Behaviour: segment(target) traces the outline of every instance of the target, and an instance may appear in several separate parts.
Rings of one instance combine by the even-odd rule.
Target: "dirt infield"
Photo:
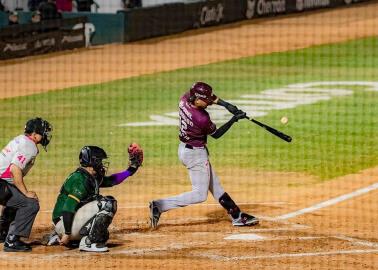
[[[147,182],[153,183],[152,177],[154,170],[143,168],[131,183],[124,184],[123,188],[107,191],[119,199],[120,207],[111,228],[110,252],[102,255],[83,253],[61,247],[45,247],[38,245],[42,234],[47,232],[54,196],[42,198],[42,208],[36,222],[32,237],[35,246],[32,254],[12,254],[0,253],[0,266],[5,267],[10,265],[21,267],[29,263],[36,267],[49,270],[52,265],[59,268],[71,269],[86,267],[97,269],[117,268],[128,269],[174,269],[195,265],[195,269],[357,269],[376,269],[378,264],[377,216],[374,212],[374,205],[378,204],[377,190],[294,218],[279,220],[278,216],[347,194],[363,187],[371,186],[378,177],[378,167],[353,175],[346,176],[325,182],[320,182],[309,176],[290,173],[260,173],[241,169],[238,174],[231,176],[228,170],[218,170],[227,189],[240,203],[242,209],[258,214],[262,221],[257,227],[237,228],[232,227],[225,213],[211,197],[206,203],[172,211],[163,215],[158,230],[152,232],[148,226],[148,210],[146,202],[155,197],[169,195],[171,191],[156,190],[155,186],[147,186]],[[168,178],[181,179],[187,177],[181,167],[178,174],[167,175]],[[51,186],[39,189],[39,194],[51,194]],[[176,192],[187,190],[191,187],[187,185],[179,188]],[[135,185],[140,180],[145,184]],[[143,185],[143,194],[140,190]]]
[[[259,226],[248,228],[232,228],[226,214],[211,197],[207,203],[176,210],[163,215],[158,230],[152,232],[148,227],[148,215],[147,202],[152,199],[188,190],[189,185],[163,190],[155,183],[156,168],[144,168],[120,189],[111,189],[107,192],[119,199],[119,210],[111,227],[110,252],[106,254],[88,254],[60,247],[44,247],[39,245],[40,236],[49,230],[51,211],[59,186],[46,186],[36,189],[41,199],[41,211],[37,218],[31,239],[35,245],[32,254],[7,254],[0,251],[0,269],[12,268],[67,269],[184,269],[190,267],[196,269],[378,269],[378,217],[375,206],[378,205],[377,168],[323,182],[313,177],[294,173],[258,172],[245,169],[225,168],[217,170],[226,189],[240,204],[243,210],[256,214],[262,221]],[[73,86],[101,82],[133,76],[193,66],[258,54],[308,47],[312,45],[343,41],[361,37],[378,35],[378,3],[335,10],[318,12],[304,15],[245,22],[227,26],[190,32],[170,37],[124,45],[113,45],[6,62],[0,65],[0,80],[2,89],[7,89],[1,98],[25,95]],[[186,172],[182,168],[175,170],[170,167],[158,170],[171,173],[161,177],[173,181],[187,178]],[[302,213],[297,210],[309,209]]]

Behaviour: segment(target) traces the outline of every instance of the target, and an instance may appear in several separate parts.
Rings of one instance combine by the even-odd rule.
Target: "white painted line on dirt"
[[[192,247],[192,245],[188,245],[176,243],[172,243],[174,244],[171,244],[167,247],[146,248],[131,249],[117,250],[111,253],[113,254],[117,254],[134,255],[144,255],[148,253],[163,252],[172,251],[181,250],[185,248]]]
[[[313,228],[311,226],[292,223],[284,220],[277,220],[273,218],[265,216],[257,216],[261,220],[270,221],[284,225],[284,227],[272,228],[264,228],[250,227],[250,230],[254,232],[264,232],[285,231],[305,230]],[[160,225],[175,225],[179,226],[189,222],[203,222],[215,220],[213,218],[203,217],[188,217],[186,218],[164,219],[161,220]],[[146,226],[150,223],[146,216],[145,220],[137,220],[127,221],[123,220],[121,224],[128,224],[138,226]],[[197,232],[195,233],[210,233],[208,232]],[[115,228],[121,229],[113,225],[111,225]]]
[[[267,229],[256,229],[256,227],[251,227],[251,229],[255,232],[257,232],[262,231],[260,232],[269,231],[276,231],[299,230],[304,230],[312,228],[310,227],[312,226],[297,224],[293,223],[282,220],[277,220],[273,218],[264,216],[257,216],[260,220],[267,221],[269,221],[281,224],[286,226],[286,227]],[[199,222],[214,221],[215,219],[216,218],[200,217],[188,217],[186,218],[165,219],[161,219],[160,224],[163,225],[183,225],[183,223],[188,222]],[[121,224],[125,224],[140,225],[149,224],[149,221],[147,217],[143,220],[137,220],[127,221],[123,220]]]
[[[298,224],[291,222],[290,222],[286,220],[279,220],[275,217],[261,216],[259,214],[258,218],[261,220],[263,220],[271,222],[278,223],[282,225],[286,225],[299,230],[304,229],[308,229],[312,228],[312,227],[308,225]]]
[[[215,219],[204,217],[199,217],[195,218],[189,217],[187,218],[167,219],[162,219],[159,223],[159,225],[184,225],[184,223],[193,222],[200,222],[211,221]],[[149,224],[149,221],[147,216],[144,220],[142,220],[122,221],[122,224],[129,224],[138,225]]]
[[[102,256],[123,255],[132,256],[157,255],[163,252],[177,251],[189,248],[193,248],[195,246],[207,246],[209,242],[195,242],[189,241],[185,243],[172,243],[162,247],[153,247],[131,248],[121,249],[115,250],[111,250],[105,253],[101,253],[89,252],[83,253],[77,250],[52,254],[43,254],[43,256],[40,254],[29,254],[25,256],[20,255],[18,259],[21,258],[25,259],[26,258],[34,260],[48,260],[66,258],[78,258],[86,261],[88,256]],[[0,253],[0,258],[5,259],[13,259],[7,256],[3,256],[2,257]]]
[[[229,257],[220,255],[212,254],[196,254],[195,257],[203,257],[215,260],[222,261],[228,261],[249,260],[264,259],[287,258],[305,257],[324,256],[342,255],[351,254],[359,254],[378,253],[378,249],[367,249],[365,250],[344,250],[324,252],[320,252],[298,253],[290,253],[276,254],[268,255],[246,256],[241,256]]]
[[[21,262],[26,259],[36,261],[50,261],[54,259],[71,258],[78,258],[84,260],[88,260],[88,257],[94,256],[98,257],[118,255],[135,256],[141,256],[153,253],[158,254],[162,252],[176,251],[192,247],[195,245],[206,245],[209,243],[190,243],[193,245],[173,244],[168,247],[148,248],[127,249],[111,251],[107,253],[82,253],[76,250],[74,251],[67,251],[54,254],[31,254],[25,255],[18,253],[17,256],[12,256],[12,254],[0,253],[0,258],[5,261],[14,261]],[[378,253],[378,249],[368,249],[364,250],[344,250],[324,252],[296,253],[287,253],[267,255],[247,256],[237,256],[229,257],[220,255],[204,253],[198,254],[192,254],[191,256],[211,259],[221,261],[236,261],[240,260],[263,259],[288,258],[303,257],[326,256],[353,254],[361,254]]]
[[[313,227],[306,225],[296,224],[292,224],[292,227],[299,230],[306,229],[310,229]]]
[[[268,237],[262,236],[255,234],[233,234],[224,238],[226,240],[232,240],[251,241],[292,241],[299,240],[303,241],[319,239],[323,239],[327,238],[328,239],[330,237],[318,236],[298,237],[285,236],[283,237]]]
[[[248,234],[235,234],[228,236],[223,239],[228,240],[237,240],[250,241],[263,240],[267,237],[265,237],[255,234],[250,233]]]
[[[280,232],[301,230],[303,228],[290,227],[272,228],[268,228],[256,229],[254,226],[249,229],[255,233],[261,233],[276,232]],[[138,237],[163,237],[170,233],[168,232],[163,232],[166,234],[158,234],[157,232],[153,232],[153,234],[139,233],[130,233],[126,235],[138,235]],[[211,231],[197,231],[193,232],[182,232],[182,234],[190,233],[194,235],[199,234],[212,234],[221,233],[223,232]],[[140,225],[142,223],[128,222],[122,222],[128,224]],[[176,232],[171,232],[174,233],[178,233]],[[168,224],[170,223],[165,223]]]
[[[361,195],[367,193],[376,189],[378,189],[378,183],[375,183],[367,187],[359,189],[347,194],[345,194],[335,198],[319,203],[307,208],[276,217],[277,220],[283,220],[292,218],[303,214],[312,212],[338,203]]]
[[[299,228],[293,227],[283,227],[281,228],[275,228],[267,229],[269,228],[263,229],[253,229],[253,232],[268,232],[285,231],[291,231],[300,230]]]
[[[338,235],[339,236],[334,236],[334,238],[351,242],[353,244],[359,245],[366,246],[374,248],[378,248],[378,243],[372,242],[366,240],[362,240],[346,236]]]
[[[25,255],[18,253],[17,256],[10,256],[13,254],[5,253],[0,253],[0,258],[3,260],[17,261],[21,261],[26,259],[30,260],[49,260],[67,258],[77,258],[87,260],[88,256],[105,256],[118,255],[122,254],[125,255],[138,256],[142,256],[147,254],[165,252],[181,250],[187,248],[193,247],[193,245],[204,245],[208,243],[192,243],[186,244],[174,243],[169,245],[165,247],[145,248],[131,248],[119,250],[111,250],[110,252],[102,253],[89,252],[83,253],[77,250],[60,252],[61,253],[47,254],[43,254],[43,256],[40,254],[31,254]]]
[[[239,203],[237,204],[241,206],[246,205],[286,205],[290,203],[278,201],[273,201],[275,202],[255,202],[243,203]],[[135,205],[123,206],[117,208],[119,209],[144,209],[142,208],[148,209],[148,204],[137,204],[139,205]],[[208,204],[201,204],[191,205],[191,207],[197,207],[202,206],[200,207],[213,206],[220,206],[220,204],[214,203],[210,203]],[[51,210],[42,210],[39,212],[44,213],[50,213],[53,211]]]
[[[322,239],[326,239],[327,237],[327,239],[330,237],[322,236],[307,236],[305,237],[299,237],[292,239],[295,240],[309,240]]]

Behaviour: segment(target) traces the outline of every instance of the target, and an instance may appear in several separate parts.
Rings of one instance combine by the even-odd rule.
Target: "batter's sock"
[[[228,214],[234,219],[238,218],[241,211],[240,209],[232,199],[227,193],[225,193],[219,198],[219,202],[222,206],[222,207],[226,209]]]

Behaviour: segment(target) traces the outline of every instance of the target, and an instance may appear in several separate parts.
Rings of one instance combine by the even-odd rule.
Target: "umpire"
[[[30,245],[20,240],[21,237],[29,238],[35,218],[39,210],[39,205],[38,198],[35,192],[28,190],[24,182],[24,177],[32,167],[39,152],[37,145],[41,144],[45,150],[51,139],[52,126],[45,120],[41,118],[34,118],[26,122],[24,134],[17,136],[7,144],[0,154],[0,205],[5,206],[3,213],[0,218],[0,241],[4,242],[4,251],[9,252],[24,252],[33,250]]]

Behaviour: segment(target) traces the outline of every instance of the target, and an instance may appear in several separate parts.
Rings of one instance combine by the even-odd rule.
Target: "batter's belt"
[[[193,150],[194,149],[204,149],[202,148],[206,149],[207,154],[209,155],[209,151],[207,147],[208,146],[199,147],[195,147],[191,145],[187,144],[185,144],[185,148]]]

